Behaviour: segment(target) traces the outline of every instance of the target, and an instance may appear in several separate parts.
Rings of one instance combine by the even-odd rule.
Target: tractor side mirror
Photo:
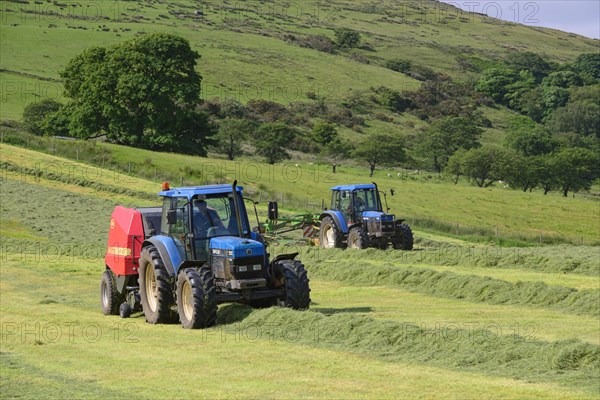
[[[167,223],[170,225],[172,225],[176,223],[177,217],[176,210],[174,209],[170,210],[168,210],[167,215]]]
[[[276,202],[269,202],[268,207],[268,219],[272,221],[277,220],[278,220],[278,203]]]

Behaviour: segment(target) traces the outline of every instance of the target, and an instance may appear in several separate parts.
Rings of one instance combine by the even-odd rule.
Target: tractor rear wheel
[[[171,312],[171,307],[173,303],[173,295],[169,280],[169,274],[165,267],[158,251],[155,246],[148,246],[142,250],[139,261],[139,283],[142,308],[147,321],[152,324],[163,323],[168,323],[172,321]]]
[[[348,249],[363,249],[368,247],[368,236],[363,228],[357,226],[350,229],[348,236]]]
[[[334,220],[330,217],[324,217],[320,224],[319,235],[320,248],[341,248],[341,236],[338,228]]]
[[[394,249],[405,250],[412,250],[414,245],[414,239],[412,231],[409,225],[406,224],[402,224],[397,227],[396,237],[393,241],[393,245]]]
[[[284,299],[278,299],[277,304],[282,307],[288,307],[297,310],[305,310],[309,308],[310,302],[310,293],[309,280],[304,266],[300,261],[294,260],[284,260],[279,263],[278,274],[281,274],[281,280],[286,290]]]
[[[113,273],[110,269],[106,269],[102,275],[100,289],[100,298],[101,302],[102,310],[105,315],[119,315],[119,307],[122,301],[122,297],[119,293],[116,286],[115,278]]]
[[[177,283],[177,303],[180,321],[183,327],[187,329],[197,329],[210,327],[216,323],[217,311],[216,291],[211,269],[203,267],[198,270],[191,268],[186,269],[180,272]]]

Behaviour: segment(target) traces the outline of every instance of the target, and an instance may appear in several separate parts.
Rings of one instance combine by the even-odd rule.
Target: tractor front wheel
[[[279,262],[278,275],[280,274],[282,283],[285,288],[285,298],[277,301],[278,305],[282,307],[288,307],[297,310],[305,310],[309,308],[310,302],[310,293],[309,280],[304,266],[300,261],[294,260],[284,260]]]
[[[100,289],[100,298],[101,302],[102,310],[105,315],[119,315],[119,307],[122,301],[122,297],[119,293],[116,286],[115,278],[113,273],[110,269],[106,269],[102,275]]]
[[[152,324],[172,322],[171,307],[173,303],[173,296],[169,281],[169,274],[158,251],[155,246],[148,246],[142,250],[139,262],[139,283],[142,308],[147,321]]]
[[[350,229],[348,237],[348,249],[363,249],[368,247],[368,236],[364,229],[360,227],[354,227]]]
[[[216,323],[217,311],[216,291],[212,274],[209,268],[203,267],[198,270],[189,268],[180,272],[177,283],[177,303],[180,321],[183,327],[187,329],[197,329],[210,327]]]
[[[341,248],[341,236],[338,228],[334,220],[330,217],[325,217],[321,222],[319,232],[319,240],[321,248]]]
[[[393,245],[394,249],[405,250],[412,250],[414,245],[414,239],[412,231],[409,225],[405,224],[400,224],[402,225],[397,226],[397,230],[395,239],[393,241]]]

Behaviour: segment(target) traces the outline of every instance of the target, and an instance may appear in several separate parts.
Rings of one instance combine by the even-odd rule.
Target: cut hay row
[[[426,268],[408,268],[395,265],[376,265],[358,261],[347,263],[330,260],[326,262],[316,262],[310,259],[303,259],[312,277],[333,281],[342,282],[364,286],[381,286],[396,287],[437,296],[493,304],[503,304],[550,307],[569,313],[600,316],[600,290],[581,290],[560,286],[549,286],[542,282],[521,282],[513,283],[491,278],[474,275],[461,275],[450,272],[440,272]]]
[[[154,194],[143,191],[131,189],[133,178],[115,173],[113,183],[104,183],[99,181],[95,178],[78,177],[71,174],[69,170],[55,169],[45,169],[31,168],[13,163],[8,161],[0,161],[0,168],[1,170],[18,174],[22,179],[27,180],[34,181],[39,178],[43,179],[87,188],[91,188],[100,191],[115,194],[128,196],[146,200],[154,200],[158,197]],[[120,183],[118,179],[122,179]]]
[[[254,311],[247,307],[238,305],[232,305],[221,308],[220,324],[234,324],[233,329],[245,331],[251,337],[281,337],[282,332],[286,332],[286,340],[311,346],[337,349],[376,357],[391,361],[411,361],[454,369],[468,370],[537,382],[551,381],[592,391],[600,389],[596,377],[600,371],[600,346],[585,343],[575,340],[548,342],[529,340],[516,336],[497,336],[491,331],[450,329],[440,331],[433,329],[422,329],[416,325],[373,319],[348,313],[336,314],[329,316],[313,312],[299,312],[276,308]]]
[[[507,248],[488,246],[469,247],[460,245],[436,244],[432,246],[428,243],[420,242],[417,251],[408,252],[386,251],[371,249],[351,253],[343,250],[330,250],[308,249],[301,252],[309,257],[321,260],[337,259],[352,260],[370,260],[385,261],[395,264],[420,264],[490,268],[519,269],[552,273],[577,274],[598,277],[600,273],[600,247],[584,246],[567,246],[563,245],[522,248]]]
[[[106,235],[108,231],[111,212],[114,206],[114,202],[92,196],[44,187],[33,182],[27,182],[11,180],[2,180],[0,184],[0,202],[2,206],[2,223],[4,224],[10,220],[12,224],[35,236],[35,240],[22,240],[13,229],[7,230],[2,235],[3,252],[26,252],[33,251],[43,255],[51,256],[57,254],[66,254],[69,244],[76,244],[94,247],[101,255],[106,249]]]

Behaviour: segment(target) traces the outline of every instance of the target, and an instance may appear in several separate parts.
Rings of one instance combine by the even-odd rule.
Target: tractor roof
[[[161,191],[158,196],[169,197],[185,197],[190,200],[194,197],[199,195],[203,195],[222,194],[232,193],[232,185],[206,185],[208,186],[190,187],[176,188],[172,188],[166,191]],[[243,190],[243,187],[237,185],[237,190],[240,194]]]
[[[350,191],[359,190],[370,189],[374,189],[376,188],[374,184],[355,184],[351,185],[342,185],[336,186],[331,188],[331,190],[336,191]]]

